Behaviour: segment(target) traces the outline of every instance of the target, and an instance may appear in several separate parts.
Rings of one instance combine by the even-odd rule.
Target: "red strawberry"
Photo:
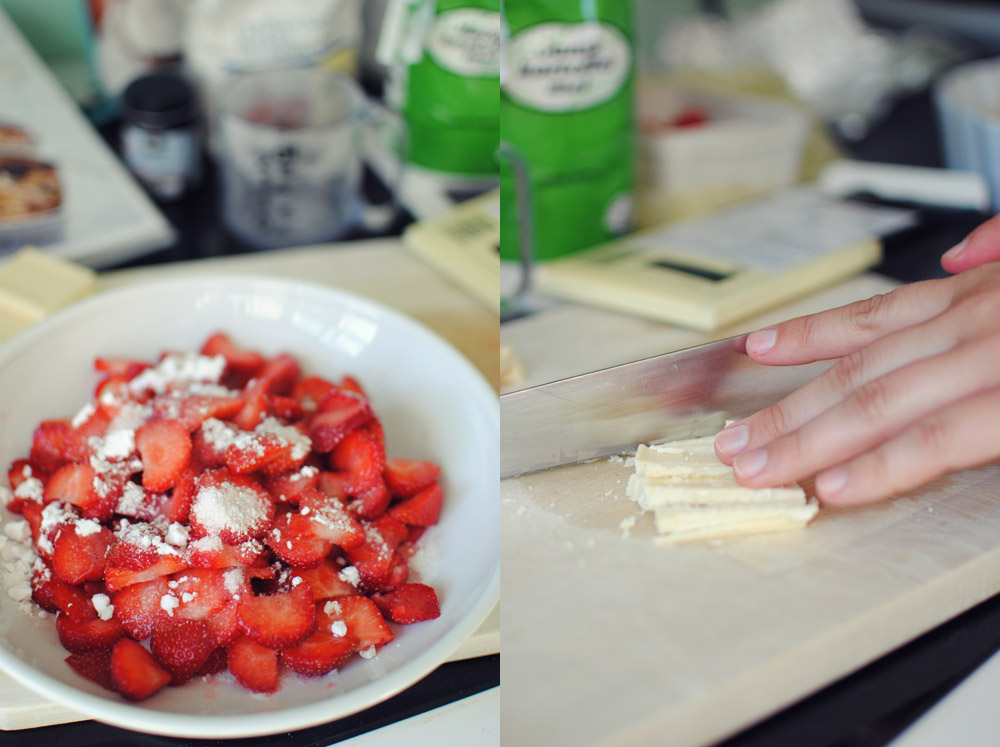
[[[295,384],[292,390],[291,396],[297,402],[304,412],[314,412],[318,409],[318,405],[329,392],[334,389],[334,384],[318,376],[307,376],[299,379]]]
[[[368,541],[362,546],[346,551],[347,561],[358,570],[363,588],[367,591],[388,591],[402,583],[400,577],[407,567],[398,552],[389,546],[373,526],[366,527]]]
[[[226,359],[227,365],[227,373],[234,372],[248,376],[254,375],[265,364],[265,358],[258,352],[243,348],[235,344],[225,333],[219,332],[209,337],[202,346],[200,353],[206,356],[222,355]]]
[[[440,467],[435,463],[430,461],[395,458],[387,458],[385,464],[384,479],[389,490],[394,497],[405,497],[410,496],[425,488],[435,481],[440,471]]]
[[[110,423],[121,407],[99,404],[84,422],[75,428],[77,435],[85,439],[94,436],[104,436]]]
[[[405,583],[394,591],[384,594],[374,594],[371,598],[388,620],[398,623],[407,624],[438,618],[441,614],[435,589],[427,585],[418,583]]]
[[[239,621],[237,612],[238,606],[235,602],[229,604],[212,614],[206,621],[209,626],[213,639],[218,646],[224,646],[243,633]]]
[[[347,496],[346,488],[347,482],[344,473],[325,471],[321,471],[318,476],[316,488],[321,492],[331,497],[339,499],[342,502],[346,502]]]
[[[330,452],[347,435],[366,422],[372,417],[372,411],[367,401],[352,394],[333,389],[322,400],[316,413],[309,422],[309,433],[314,449],[320,452]]]
[[[16,490],[19,485],[25,480],[32,476],[32,470],[29,462],[25,459],[16,459],[11,465],[8,471],[8,480],[12,490]]]
[[[39,540],[42,534],[41,525],[43,508],[41,504],[31,501],[27,501],[21,505],[21,514],[28,523],[31,531],[32,540],[33,544],[40,556],[45,557],[46,553],[39,551]]]
[[[346,374],[342,379],[339,386],[342,390],[353,393],[367,400],[368,396],[358,380],[352,376]]]
[[[304,415],[304,411],[297,401],[291,397],[276,395],[266,395],[268,411],[278,418],[288,421],[297,421],[302,419]]]
[[[238,443],[234,443],[229,446],[224,455],[225,464],[234,473],[247,473],[262,470],[274,473],[285,471],[293,466],[292,451],[292,444],[272,433],[264,432],[248,432],[243,435]]]
[[[188,568],[188,562],[178,555],[157,555],[158,559],[149,566],[140,570],[131,570],[126,568],[108,567],[105,571],[104,578],[108,590],[114,592],[136,584],[140,584],[164,577]]]
[[[213,542],[197,540],[189,544],[188,548],[191,565],[197,567],[222,569],[246,566],[261,568],[266,568],[267,554],[265,545],[259,540],[253,539],[237,545],[227,545],[218,540]]]
[[[380,646],[392,640],[394,636],[376,605],[365,596],[349,596],[326,602],[322,606],[324,618],[320,624],[321,629],[330,629],[330,625],[337,620],[343,620],[346,625],[348,634],[357,638],[359,642],[359,649],[365,649],[371,646]]]
[[[52,559],[52,570],[59,579],[69,584],[77,584],[83,581],[102,579],[106,567],[108,551],[114,541],[114,536],[111,531],[90,520],[85,520],[75,524],[64,526],[55,537]]]
[[[125,635],[125,631],[120,621],[113,617],[107,621],[96,617],[86,620],[80,620],[64,613],[58,613],[56,620],[56,627],[59,640],[66,649],[72,653],[82,653],[110,648],[114,643]]]
[[[237,475],[224,468],[201,474],[196,483],[196,489],[189,516],[189,520],[195,536],[218,535],[224,543],[236,545],[253,538],[261,537],[268,531],[275,513],[275,507],[269,496],[254,479],[245,475]]]
[[[407,526],[394,517],[388,514],[384,514],[373,522],[374,527],[375,527],[388,546],[395,548],[409,539],[409,530]]]
[[[171,674],[173,683],[178,684],[185,682],[200,670],[217,646],[209,624],[203,620],[183,619],[174,619],[163,624],[152,633],[149,647],[159,663]]]
[[[256,383],[249,387],[243,400],[243,405],[238,413],[233,416],[232,421],[243,430],[253,430],[266,416],[268,412],[268,403],[267,394],[262,385]]]
[[[383,479],[378,478],[374,486],[360,493],[348,503],[348,508],[352,513],[360,518],[368,520],[374,520],[382,516],[390,504],[391,495]]]
[[[270,693],[278,690],[279,656],[278,651],[262,646],[247,636],[240,636],[226,646],[227,661],[229,669],[240,684],[253,692]]]
[[[216,648],[209,656],[199,671],[195,673],[195,676],[206,676],[223,672],[227,670],[227,658],[225,646],[220,645],[220,647]]]
[[[346,550],[359,546],[366,541],[365,531],[361,525],[343,506],[339,501],[317,491],[303,491],[300,500],[300,513],[312,524],[316,537],[333,543]]]
[[[69,422],[63,420],[43,421],[35,431],[28,459],[32,465],[47,473],[55,472],[59,467],[68,462],[86,462],[89,458],[90,452],[85,438],[76,431]]]
[[[60,501],[64,503],[71,503],[83,509],[93,506],[97,500],[97,496],[94,485],[95,472],[89,464],[81,464],[69,463],[59,468],[46,483],[43,495],[45,504],[54,501]]]
[[[313,522],[298,512],[286,512],[277,517],[266,539],[267,544],[277,557],[293,567],[308,568],[317,566],[329,553],[333,547],[333,542],[318,537]]]
[[[410,526],[430,526],[438,522],[443,503],[443,491],[436,481],[411,497],[404,499],[389,509],[389,514],[406,524]]]
[[[166,576],[149,581],[130,585],[112,594],[112,600],[115,610],[115,616],[121,621],[123,626],[130,636],[136,640],[144,640],[169,616],[161,606],[161,599],[170,592]]]
[[[120,526],[117,538],[109,550],[107,558],[109,566],[136,571],[148,568],[160,560],[162,556],[159,549],[164,546],[163,533],[153,525],[145,522],[128,523],[122,522]]]
[[[204,470],[193,454],[192,458],[187,467],[182,471],[174,485],[169,498],[163,510],[163,515],[169,523],[188,524],[190,508],[195,494],[195,480]]]
[[[294,568],[294,573],[308,583],[315,601],[357,594],[357,587],[348,580],[349,576],[343,573],[341,568],[328,559],[324,559],[316,568]]]
[[[198,430],[203,422],[210,418],[222,419],[230,417],[238,412],[243,406],[242,400],[234,397],[225,397],[202,395],[192,395],[181,401],[177,418],[191,432]]]
[[[171,679],[170,674],[162,668],[145,648],[134,640],[123,638],[114,645],[111,654],[111,675],[115,689],[125,697],[135,701],[143,700],[151,696],[169,683]]]
[[[335,637],[328,632],[317,631],[305,640],[293,647],[281,650],[281,660],[290,668],[297,673],[308,676],[321,676],[337,668],[347,661],[358,649],[359,640],[352,636]]]
[[[297,361],[290,355],[283,353],[268,360],[263,367],[256,375],[256,382],[266,394],[286,395],[291,392],[295,383],[301,376],[301,370]]]
[[[178,599],[179,603],[175,611],[175,617],[205,620],[210,622],[215,615],[219,614],[236,600],[250,595],[249,581],[241,569],[230,570],[191,568],[175,575],[170,582],[170,593]]]
[[[149,363],[125,358],[103,357],[97,357],[94,361],[94,370],[103,373],[119,375],[124,377],[129,381],[143,371],[151,367]]]
[[[33,601],[43,609],[49,612],[56,612],[61,608],[56,604],[55,591],[58,587],[77,588],[68,585],[54,577],[49,566],[43,566],[34,570],[30,581]]]
[[[73,619],[81,622],[97,618],[97,612],[91,599],[81,585],[72,585],[52,579],[51,592],[51,601],[57,609]]]
[[[342,473],[346,479],[345,490],[350,495],[358,495],[376,486],[383,472],[385,461],[384,449],[365,431],[358,429],[346,435],[330,454],[330,464],[331,468]]]
[[[316,620],[312,591],[307,583],[302,583],[286,593],[279,593],[268,596],[246,596],[239,601],[237,611],[240,623],[246,634],[259,644],[273,648],[284,648],[295,645],[304,640],[315,630]]]
[[[65,659],[66,663],[81,676],[88,679],[109,690],[115,690],[111,675],[111,648],[79,654],[72,654]]]
[[[170,419],[148,421],[135,432],[136,447],[143,464],[142,481],[143,487],[154,492],[162,492],[173,487],[190,461],[192,452],[192,441],[188,430],[181,421]]]
[[[308,466],[302,468],[283,472],[279,474],[269,475],[263,479],[263,485],[274,501],[298,505],[301,493],[307,489],[315,489],[319,481],[319,470],[314,467]]]
[[[225,449],[220,450],[207,436],[204,429],[200,428],[192,433],[192,463],[196,463],[202,465],[206,468],[218,468],[225,466]]]

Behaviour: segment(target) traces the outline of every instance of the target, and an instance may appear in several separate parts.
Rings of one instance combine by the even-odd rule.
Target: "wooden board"
[[[945,478],[894,502],[856,510],[825,511],[804,531],[672,547],[654,544],[651,516],[641,516],[629,534],[620,529],[621,520],[639,515],[638,507],[625,497],[625,483],[632,469],[618,460],[598,460],[501,482],[502,581],[506,606],[502,715],[505,739],[514,744],[638,744],[703,745],[734,733],[817,690],[1000,591],[1000,466],[991,466]],[[522,357],[530,384],[703,341],[697,335],[589,309],[564,308],[504,326],[500,337]],[[871,275],[846,283],[777,314],[787,316],[841,303],[889,289],[889,283]]]
[[[465,293],[411,256],[397,240],[375,240],[341,245],[332,245],[140,268],[99,275],[99,291],[127,285],[172,277],[239,274],[253,274],[302,280],[334,287],[370,298],[407,314],[439,333],[472,361],[493,385],[499,390],[499,325],[497,317]],[[46,701],[0,671],[0,730],[20,729],[82,720],[88,717],[58,704]],[[497,653],[500,649],[499,610],[498,605],[480,628],[455,651],[450,661]]]

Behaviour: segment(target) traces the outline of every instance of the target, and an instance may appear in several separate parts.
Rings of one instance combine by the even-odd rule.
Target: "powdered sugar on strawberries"
[[[338,637],[344,637],[347,633],[347,628],[346,623],[342,620],[336,620],[331,623],[330,629],[333,636]]]
[[[78,536],[83,537],[98,533],[102,530],[102,525],[98,522],[91,519],[78,519],[75,523],[75,531]]]
[[[114,612],[114,607],[108,595],[101,593],[97,593],[90,599],[100,619],[105,621],[110,620]]]
[[[180,600],[172,594],[167,593],[160,597],[160,607],[171,617],[173,617],[174,611],[180,604]]]
[[[138,514],[144,503],[146,495],[144,490],[134,482],[126,481],[122,494],[118,501],[116,508],[116,512],[127,516],[134,516]]]
[[[252,432],[244,431],[215,418],[208,418],[201,424],[201,430],[206,442],[210,445],[220,454],[224,454],[230,446],[236,446],[239,450],[260,455],[265,453],[264,447],[254,436]]]
[[[119,527],[115,534],[118,539],[142,549],[151,549],[160,555],[180,555],[179,549],[166,542],[158,528],[152,524],[145,522],[130,523],[128,519],[122,519]]]
[[[263,524],[268,518],[268,499],[250,487],[240,486],[224,481],[219,487],[213,485],[201,487],[196,494],[190,512],[191,520],[203,528],[207,533],[216,535],[226,530],[237,535],[244,534]]]
[[[254,428],[256,433],[270,433],[277,436],[283,442],[292,445],[291,457],[296,460],[303,459],[311,452],[312,444],[310,438],[293,426],[286,426],[274,417],[267,417]]]
[[[40,503],[43,501],[44,486],[37,478],[29,476],[19,484],[13,493],[15,497]],[[30,466],[24,469],[30,471]]]
[[[197,382],[206,383],[218,383],[227,363],[222,355],[206,356],[194,353],[174,353],[164,356],[156,366],[145,370],[129,382],[129,388],[132,392],[141,393],[150,390],[157,394],[162,394],[172,385]]]

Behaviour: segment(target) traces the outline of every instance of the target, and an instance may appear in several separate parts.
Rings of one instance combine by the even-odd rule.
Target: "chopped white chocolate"
[[[758,489],[745,488],[736,481],[731,468],[719,461],[714,452],[714,437],[709,436],[650,446],[640,446],[635,457],[635,472],[628,480],[627,495],[646,511],[652,511],[660,542],[672,542],[784,530],[804,527],[818,512],[816,500],[808,500],[802,488],[797,485]]]

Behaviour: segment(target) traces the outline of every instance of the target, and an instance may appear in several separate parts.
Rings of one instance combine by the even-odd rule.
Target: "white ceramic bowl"
[[[0,601],[0,668],[40,694],[98,720],[131,729],[167,735],[210,738],[251,736],[290,731],[338,719],[380,702],[411,685],[440,665],[485,619],[499,595],[499,407],[494,391],[468,361],[446,342],[407,317],[365,299],[318,286],[250,277],[161,282],[104,293],[59,312],[0,347],[0,468],[28,452],[34,427],[43,419],[72,416],[91,395],[95,381],[91,362],[96,355],[153,359],[163,350],[195,350],[212,331],[225,330],[240,344],[271,354],[286,351],[296,356],[306,372],[336,378],[349,373],[360,379],[385,427],[388,455],[433,459],[441,464],[446,500],[440,523],[425,534],[425,580],[439,589],[441,618],[398,628],[397,636],[370,662],[359,658],[325,679],[286,678],[280,691],[272,696],[256,696],[235,683],[194,681],[182,687],[170,687],[135,705],[76,675],[63,661],[67,654],[56,637],[54,620],[27,616],[4,593]]]

